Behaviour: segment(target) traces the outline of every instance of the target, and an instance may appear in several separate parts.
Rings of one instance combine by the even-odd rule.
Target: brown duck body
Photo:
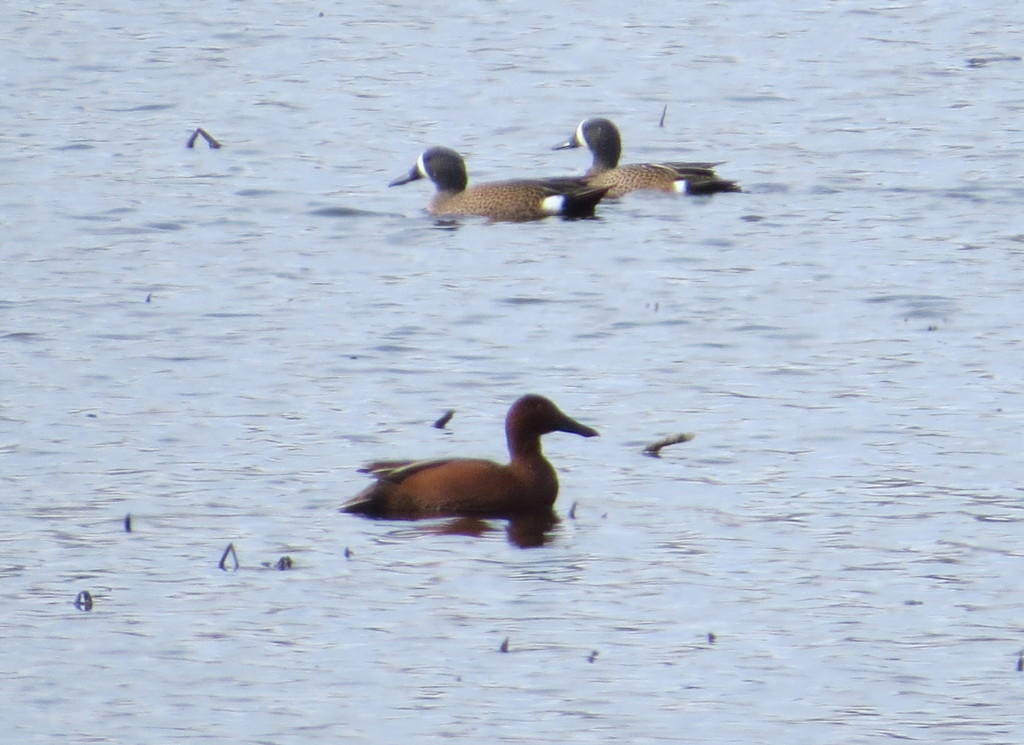
[[[606,197],[617,198],[634,191],[645,190],[694,195],[709,194],[726,191],[742,191],[735,183],[719,178],[713,169],[715,164],[669,163],[646,163],[642,164],[629,164],[608,169],[587,172],[587,183],[593,186],[607,187]]]
[[[584,179],[561,178],[508,180],[468,186],[468,178],[464,160],[457,152],[448,148],[436,147],[423,152],[409,173],[391,182],[390,186],[400,185],[423,178],[428,178],[436,185],[436,191],[428,205],[428,213],[440,216],[481,216],[500,221],[522,221],[539,219],[553,215],[574,218],[593,216],[596,206],[609,189],[590,184]]]
[[[618,165],[621,154],[621,137],[617,128],[610,120],[599,118],[586,119],[579,124],[572,138],[554,149],[586,147],[594,154],[592,166],[583,177],[590,186],[607,188],[606,197],[617,198],[633,191],[646,190],[695,195],[742,191],[736,183],[720,178],[713,169],[721,163],[705,162],[667,162]]]
[[[511,517],[550,509],[558,495],[558,479],[554,468],[543,455],[540,440],[542,435],[555,431],[571,432],[586,437],[596,436],[598,432],[566,416],[547,398],[530,394],[515,401],[506,418],[506,434],[511,462],[504,465],[481,459],[453,459],[418,461],[386,461],[369,464],[363,470],[372,474],[377,480],[343,507],[342,511],[386,518],[411,518],[437,516]]]

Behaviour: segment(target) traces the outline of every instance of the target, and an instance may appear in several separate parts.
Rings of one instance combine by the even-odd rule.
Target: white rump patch
[[[561,214],[564,208],[566,199],[565,195],[553,195],[544,199],[541,204],[541,209],[545,214],[552,215]]]

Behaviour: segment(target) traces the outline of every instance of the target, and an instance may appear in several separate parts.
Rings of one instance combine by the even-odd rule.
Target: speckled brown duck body
[[[510,463],[505,465],[482,459],[454,459],[415,461],[384,461],[369,464],[362,470],[371,474],[378,480],[342,507],[342,511],[382,518],[409,518],[451,516],[512,517],[550,509],[559,493],[556,471],[543,455],[540,439],[542,435],[559,430],[587,437],[599,435],[597,431],[578,422],[564,414],[553,402],[542,396],[531,394],[519,398],[509,410],[505,425]]]
[[[617,198],[636,190],[649,190],[696,195],[741,191],[740,187],[734,182],[720,178],[713,168],[721,163],[670,162],[617,165],[621,155],[621,138],[617,128],[610,120],[602,118],[590,118],[581,122],[571,138],[553,149],[566,149],[586,146],[593,153],[593,164],[583,177],[590,186],[609,188],[606,197]]]
[[[426,210],[432,215],[481,216],[500,221],[527,221],[557,215],[569,218],[592,217],[596,206],[609,190],[603,186],[590,184],[581,178],[526,179],[501,181],[468,186],[468,177],[464,160],[456,151],[443,147],[433,147],[422,153],[409,173],[392,181],[389,186],[401,185],[423,178],[428,178],[436,185],[436,191]]]

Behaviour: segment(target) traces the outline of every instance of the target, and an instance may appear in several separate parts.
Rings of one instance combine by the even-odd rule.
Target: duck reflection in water
[[[554,510],[550,509],[531,513],[527,513],[507,518],[505,529],[507,540],[512,544],[520,548],[533,548],[545,545],[552,539],[559,520]],[[459,535],[471,537],[480,537],[497,529],[492,520],[468,516],[443,520],[425,527],[420,532],[438,535]]]
[[[449,459],[414,461],[382,461],[369,464],[361,470],[374,476],[376,481],[343,506],[341,511],[384,519],[416,519],[436,517],[463,518],[442,525],[441,533],[478,534],[487,528],[486,518],[509,519],[508,533],[511,541],[520,546],[541,545],[557,520],[552,508],[558,493],[558,479],[554,468],[543,455],[540,437],[551,432],[562,431],[589,437],[598,436],[597,431],[572,419],[546,397],[530,394],[519,398],[509,410],[505,426],[510,462],[506,465],[480,459]]]

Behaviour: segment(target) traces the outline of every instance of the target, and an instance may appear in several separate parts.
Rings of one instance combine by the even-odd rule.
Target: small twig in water
[[[226,563],[229,556],[233,559],[233,566],[232,571],[236,571],[240,566],[235,548],[233,543],[229,543],[223,553],[218,566],[222,570],[227,571]]]
[[[667,112],[668,105],[666,104],[663,109],[660,119],[659,124],[659,128],[664,128]]]
[[[439,429],[444,429],[450,421],[456,412],[450,408],[439,418],[433,423],[433,427]]]
[[[84,611],[91,611],[93,607],[93,599],[90,592],[86,590],[82,590],[76,597],[74,605],[77,610]]]
[[[125,516],[123,524],[125,532],[132,532],[132,526],[131,513],[129,513]]]
[[[293,566],[293,561],[289,556],[285,555],[278,559],[276,563],[272,564],[269,562],[262,562],[262,566],[266,568],[272,568],[281,571],[290,570]]]
[[[197,140],[201,135],[208,144],[210,149],[218,149],[222,147],[220,143],[214,138],[204,129],[200,127],[194,131],[187,142],[187,148],[193,149]]]
[[[969,58],[967,61],[967,66],[973,68],[984,67],[994,62],[1012,62],[1021,61],[1022,58],[1018,56],[995,56],[991,57],[981,57]]]
[[[505,638],[501,645],[500,644],[499,651],[502,653],[509,653],[509,638]]]
[[[695,438],[695,433],[683,433],[675,435],[669,436],[653,443],[644,448],[643,453],[648,456],[656,458],[660,457],[660,451],[665,447],[676,444],[687,442]]]

